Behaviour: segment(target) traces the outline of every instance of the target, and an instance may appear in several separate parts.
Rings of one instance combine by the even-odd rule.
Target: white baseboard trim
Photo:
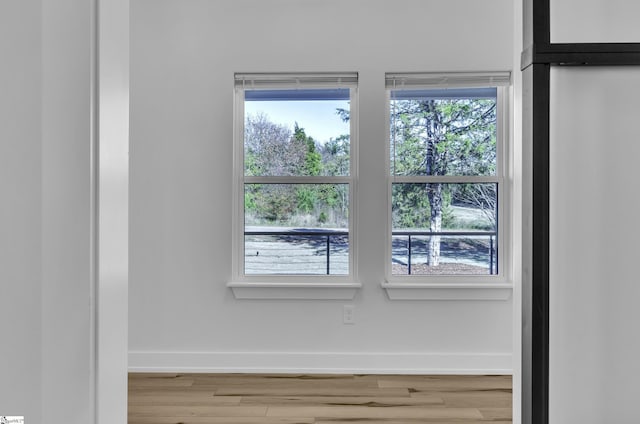
[[[164,352],[134,351],[129,353],[129,372],[138,372],[258,373],[374,374],[512,374],[512,354],[498,353],[463,354],[457,353],[366,353],[362,352],[344,353],[323,352],[319,353],[309,352]]]

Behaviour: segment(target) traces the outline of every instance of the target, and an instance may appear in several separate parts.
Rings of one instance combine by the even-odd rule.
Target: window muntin
[[[279,281],[295,276],[339,280],[353,278],[353,194],[355,162],[354,158],[355,98],[356,75],[293,76],[292,75],[236,75],[237,122],[236,151],[242,153],[235,163],[241,174],[237,205],[240,218],[235,227],[240,237],[236,236],[236,279],[249,281],[258,277],[263,281],[275,278]]]
[[[392,280],[447,276],[473,279],[483,275],[493,279],[503,273],[504,267],[499,259],[504,243],[503,204],[504,140],[504,87],[509,77],[500,76],[501,84],[482,86],[488,82],[482,75],[477,81],[464,81],[468,86],[448,85],[446,76],[426,77],[387,75],[387,86],[389,93],[389,193],[390,208],[388,256],[388,278]]]

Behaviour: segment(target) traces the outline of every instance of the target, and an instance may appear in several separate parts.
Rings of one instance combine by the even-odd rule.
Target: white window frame
[[[460,177],[454,176],[394,176],[391,172],[391,152],[390,119],[386,123],[386,139],[387,209],[385,267],[386,278],[382,285],[391,300],[480,300],[503,300],[511,297],[512,287],[512,275],[511,238],[510,214],[511,196],[511,185],[508,178],[511,162],[509,122],[509,115],[510,72],[484,72],[482,73],[389,73],[385,75],[386,94],[386,116],[390,117],[391,91],[404,88],[413,89],[497,87],[497,160],[495,176]],[[392,220],[391,215],[392,183],[427,183],[431,182],[454,183],[498,183],[498,234],[497,239],[499,252],[498,275],[392,275]]]
[[[232,267],[233,271],[232,280],[226,284],[232,289],[235,297],[241,299],[352,299],[361,285],[357,279],[356,229],[355,220],[357,213],[358,140],[358,118],[357,73],[238,73],[234,75],[235,85],[234,105],[233,178]],[[244,187],[245,183],[292,183],[317,184],[324,183],[349,185],[349,275],[246,275],[244,271]],[[327,88],[348,88],[350,92],[350,174],[346,176],[283,176],[248,177],[244,175],[244,124],[245,90],[296,89],[306,89]]]

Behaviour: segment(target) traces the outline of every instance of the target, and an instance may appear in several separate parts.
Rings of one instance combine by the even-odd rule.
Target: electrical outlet
[[[343,323],[346,324],[355,324],[355,306],[353,305],[344,305],[343,308]]]

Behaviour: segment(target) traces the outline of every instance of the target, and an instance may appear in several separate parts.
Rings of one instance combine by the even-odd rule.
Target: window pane
[[[472,274],[496,274],[498,269],[497,220],[497,184],[493,183],[474,184],[470,183],[445,184],[441,183],[404,183],[392,185],[392,274],[434,274],[449,275]]]
[[[245,101],[244,167],[246,176],[349,176],[350,138],[349,115],[350,117],[349,89],[318,89],[290,90],[245,90]]]
[[[393,175],[496,175],[497,154],[496,143],[497,136],[496,125],[497,89],[493,88],[473,89],[401,90],[392,90],[390,107],[391,171]]]
[[[245,230],[244,245],[245,249],[244,266],[245,274],[320,274],[343,275],[349,274],[349,243],[348,232],[349,222],[348,209],[349,199],[348,184],[245,184]]]

